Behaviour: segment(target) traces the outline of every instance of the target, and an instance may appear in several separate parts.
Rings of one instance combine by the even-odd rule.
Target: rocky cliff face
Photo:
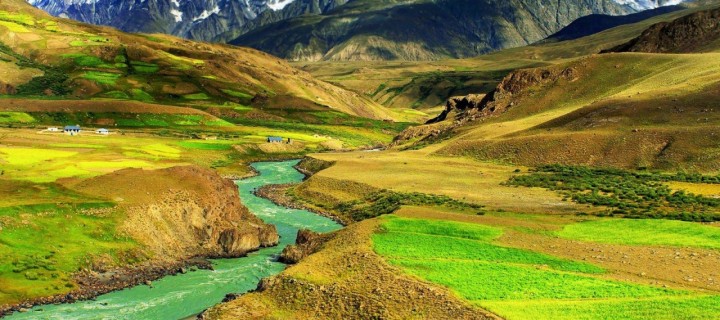
[[[494,90],[485,95],[474,94],[458,97],[453,97],[448,100],[444,111],[437,117],[428,121],[428,124],[436,123],[447,119],[449,114],[454,113],[457,115],[455,119],[456,124],[505,112],[514,105],[513,97],[518,94],[531,87],[557,81],[559,79],[571,80],[575,78],[575,69],[571,68],[558,69],[556,68],[537,68],[533,69],[523,69],[512,72],[503,79]]]
[[[702,51],[712,44],[720,39],[720,7],[715,9],[697,12],[678,19],[671,22],[665,22],[656,24],[644,31],[641,35],[627,43],[603,52],[635,52],[658,53],[689,53]]]
[[[288,264],[296,264],[306,257],[316,252],[321,249],[322,245],[332,238],[332,234],[322,234],[314,232],[310,230],[300,229],[302,230],[298,230],[296,244],[290,245],[283,249],[279,260]]]
[[[239,257],[258,248],[277,244],[279,239],[274,226],[266,224],[252,214],[241,204],[236,186],[230,181],[222,178],[211,170],[191,166],[149,171],[138,169],[127,169],[85,181],[74,187],[81,191],[87,191],[113,199],[121,204],[126,214],[126,218],[119,228],[119,232],[136,240],[155,257],[172,260],[185,259],[192,257]],[[97,186],[107,186],[99,191]]]

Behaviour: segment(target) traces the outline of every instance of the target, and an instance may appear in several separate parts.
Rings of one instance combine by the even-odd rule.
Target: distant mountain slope
[[[6,75],[0,81],[0,94],[8,94],[15,97],[50,97],[54,99],[105,99],[192,107],[228,117],[249,117],[281,120],[291,115],[290,110],[307,111],[303,119],[312,123],[316,117],[313,112],[334,110],[353,115],[384,120],[393,117],[383,107],[356,94],[317,80],[308,74],[293,68],[283,61],[267,54],[250,49],[194,42],[163,35],[138,35],[122,33],[110,28],[94,26],[63,19],[56,19],[20,0],[5,0],[0,3],[0,64]]]
[[[720,49],[720,8],[715,8],[710,10],[702,11],[680,18],[671,22],[664,22],[653,25],[636,38],[626,43],[606,51],[608,52],[635,52],[658,53],[685,53],[709,51]]]
[[[522,46],[543,39],[568,25],[577,18],[591,14],[608,14],[615,15],[632,13],[659,5],[675,3],[679,1],[668,1],[657,3],[635,2],[607,0],[563,0],[543,4],[521,0],[436,0],[403,1],[399,0],[354,0],[323,15],[306,15],[268,25],[251,31],[230,43],[253,47],[290,60],[430,60],[469,57],[504,48]]]
[[[484,160],[501,161],[531,166],[557,163],[561,164],[715,172],[720,169],[720,156],[717,152],[720,120],[720,111],[715,106],[720,96],[720,53],[682,55],[622,53],[596,55],[547,67],[518,70],[507,75],[494,90],[483,96],[468,96],[465,102],[449,103],[445,121],[410,129],[400,135],[396,144],[401,145],[408,142],[416,148],[431,144],[437,154],[463,156]]]
[[[595,14],[582,17],[574,21],[569,25],[549,37],[548,40],[555,41],[564,41],[576,39],[594,34],[612,28],[619,26],[638,22],[660,15],[683,9],[681,6],[667,6],[654,9],[648,10],[633,14],[617,16]]]

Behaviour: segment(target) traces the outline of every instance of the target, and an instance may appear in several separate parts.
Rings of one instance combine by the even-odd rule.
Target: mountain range
[[[423,0],[219,0],[204,1],[183,0],[27,0],[31,4],[52,14],[94,24],[112,26],[127,32],[166,33],[197,40],[223,42],[252,47],[289,60],[430,60],[473,56],[504,48],[521,46],[549,37],[578,18],[592,14],[622,15],[679,3],[684,0],[563,0],[550,2],[519,0],[506,1],[492,0],[473,1]]]

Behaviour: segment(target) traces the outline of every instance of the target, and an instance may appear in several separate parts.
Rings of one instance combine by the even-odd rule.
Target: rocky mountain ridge
[[[608,50],[604,52],[634,52],[657,53],[683,53],[700,52],[705,51],[705,47],[720,40],[720,8],[715,8],[710,10],[702,11],[689,15],[671,22],[665,22],[656,24],[647,29],[639,36],[629,42]]]

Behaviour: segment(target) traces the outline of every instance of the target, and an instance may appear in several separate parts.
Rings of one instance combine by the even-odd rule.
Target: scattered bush
[[[633,218],[661,218],[703,222],[720,221],[720,199],[710,198],[681,191],[672,191],[664,182],[676,181],[683,182],[720,184],[720,176],[706,176],[698,174],[681,173],[669,174],[654,172],[633,172],[609,168],[593,168],[576,166],[548,165],[537,168],[532,174],[512,177],[507,183],[509,185],[546,188],[558,192],[577,203],[609,207],[609,215],[620,215]]]
[[[361,200],[345,202],[337,205],[334,209],[349,216],[355,221],[359,221],[376,217],[381,215],[390,214],[398,210],[402,206],[441,206],[459,209],[482,209],[483,206],[459,201],[446,196],[435,195],[419,193],[400,193],[387,190],[381,190],[370,194]]]

